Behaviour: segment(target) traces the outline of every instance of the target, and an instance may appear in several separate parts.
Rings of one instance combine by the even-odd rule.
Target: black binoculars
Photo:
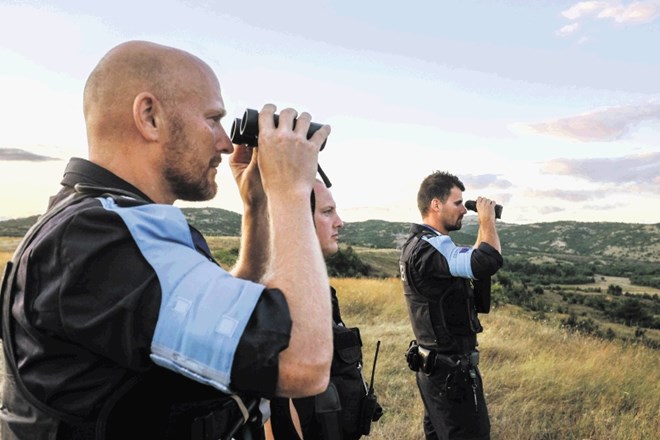
[[[231,139],[233,144],[246,144],[252,147],[258,146],[258,134],[259,130],[258,121],[259,111],[250,108],[246,109],[242,118],[237,118],[233,121],[231,129]],[[324,125],[322,124],[311,122],[307,134],[308,139]],[[274,113],[274,123],[276,127],[279,122],[279,115]],[[322,145],[321,150],[324,148],[327,141],[327,138]],[[294,127],[296,122],[294,119]]]
[[[259,127],[258,123],[259,111],[249,108],[245,110],[242,118],[235,118],[232,124],[230,137],[233,144],[241,145],[246,144],[251,147],[258,147],[258,139]],[[322,124],[311,122],[307,134],[307,140],[324,125]],[[328,189],[332,185],[328,178],[318,164],[318,172]],[[279,122],[279,115],[274,113],[274,123],[276,127]],[[320,150],[323,150],[327,142],[327,138],[321,146]],[[296,121],[294,119],[294,128]]]
[[[470,200],[469,200],[464,203],[466,209],[476,212],[477,212],[476,201]],[[501,215],[503,207],[502,205],[496,204],[495,207],[495,211],[496,219],[501,219]]]

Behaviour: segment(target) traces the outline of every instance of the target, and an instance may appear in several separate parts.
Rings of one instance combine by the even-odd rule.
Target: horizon
[[[499,219],[495,222],[499,225],[514,225],[519,226],[541,224],[560,223],[564,222],[585,223],[625,224],[638,225],[660,225],[660,222],[651,222],[647,223],[641,222],[602,221],[561,220],[544,221],[525,223],[516,223],[507,221],[504,219]],[[368,218],[363,220],[349,221],[344,221],[345,224],[349,224],[362,223],[372,221],[380,221],[390,223],[416,223],[421,224],[421,220],[412,221],[396,220],[387,220],[376,218]],[[229,212],[240,216],[244,215],[240,212],[213,206],[179,206],[179,208],[204,210],[205,209],[217,209]],[[7,221],[18,221],[40,215],[39,213],[26,216],[12,218],[0,217],[0,223]],[[477,222],[477,214],[469,211],[463,219],[469,224]]]
[[[87,157],[86,132],[82,115],[82,90],[88,74],[109,49],[126,40],[148,40],[186,50],[206,61],[219,77],[226,108],[225,129],[248,108],[260,109],[266,102],[311,113],[314,122],[331,124],[332,132],[318,160],[330,179],[339,213],[347,223],[376,219],[401,222],[417,222],[416,192],[423,178],[437,169],[457,175],[466,185],[465,200],[485,195],[503,206],[506,223],[525,224],[565,221],[651,224],[660,223],[660,58],[652,55],[660,33],[660,0],[640,0],[492,2],[480,0],[447,3],[423,0],[410,7],[386,0],[375,6],[343,0],[324,0],[310,8],[307,2],[292,0],[254,5],[249,1],[219,5],[181,0],[100,3],[77,0],[0,0],[0,121],[0,187],[0,218],[19,218],[42,213],[50,196],[56,192],[68,157]],[[225,156],[218,172],[219,195],[210,202],[176,202],[181,207],[207,206],[242,212],[242,205]],[[160,19],[144,21],[156,6]]]

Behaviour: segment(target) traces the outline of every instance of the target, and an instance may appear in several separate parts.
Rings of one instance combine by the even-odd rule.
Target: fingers
[[[298,115],[297,110],[290,108],[285,108],[280,112],[277,127],[277,129],[287,131],[292,130],[295,132],[300,132],[300,125],[296,119]]]
[[[495,213],[495,209],[496,203],[495,201],[485,197],[478,197],[476,201],[477,203],[477,211],[480,218],[485,217],[493,217],[494,219]]]
[[[250,163],[253,153],[253,149],[245,144],[241,145],[236,145],[233,153],[230,157],[230,163],[241,163],[246,164]]]
[[[265,104],[262,108],[261,113],[260,111],[258,117],[259,125],[260,129],[266,129],[271,130],[275,128],[274,115],[276,110],[276,106],[272,104]]]
[[[312,117],[310,113],[306,112],[298,113],[294,108],[286,108],[276,115],[276,106],[270,103],[264,105],[259,115],[259,126],[260,130],[276,130],[281,133],[291,131],[306,139],[310,131],[314,131],[308,139],[313,143],[320,146],[324,144],[331,131],[330,125],[312,124]]]

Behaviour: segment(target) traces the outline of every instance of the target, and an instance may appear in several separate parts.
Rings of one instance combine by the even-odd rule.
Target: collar
[[[426,224],[420,224],[412,223],[411,225],[410,232],[414,234],[418,234],[418,233],[427,231],[434,234],[439,236],[443,235],[442,233],[438,231],[434,228]]]
[[[146,201],[153,202],[144,193],[134,186],[127,182],[108,170],[88,160],[80,158],[72,157],[66,167],[61,181],[61,185],[72,188],[78,183],[103,187],[115,188],[133,193],[140,196]]]

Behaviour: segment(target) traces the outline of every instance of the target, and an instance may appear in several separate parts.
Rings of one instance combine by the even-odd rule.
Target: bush
[[[340,249],[336,254],[326,260],[329,276],[334,277],[352,277],[359,278],[365,276],[369,276],[372,271],[371,266],[363,262],[350,245],[344,250]]]

